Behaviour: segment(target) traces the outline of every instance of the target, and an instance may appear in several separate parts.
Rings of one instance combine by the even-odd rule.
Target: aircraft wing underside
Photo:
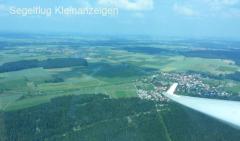
[[[174,83],[164,95],[170,99],[180,104],[195,110],[212,117],[217,119],[230,125],[236,128],[240,129],[240,102],[224,100],[218,100],[214,99],[202,98],[186,96],[182,96],[174,94],[174,92],[178,84],[176,83]]]

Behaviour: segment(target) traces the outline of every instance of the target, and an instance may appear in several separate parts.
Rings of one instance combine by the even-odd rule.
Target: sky
[[[141,35],[164,36],[191,37],[213,37],[240,38],[240,0],[70,0],[10,0],[0,0],[0,31],[8,32],[30,32],[41,33],[62,32],[103,35],[105,34],[118,35]],[[30,16],[13,15],[9,12],[11,7],[20,8],[28,8],[35,7],[38,6],[45,8],[51,7],[52,8],[57,6],[82,8],[86,7],[97,8],[118,8],[118,15],[113,16],[89,15],[54,15],[50,16],[28,15]]]

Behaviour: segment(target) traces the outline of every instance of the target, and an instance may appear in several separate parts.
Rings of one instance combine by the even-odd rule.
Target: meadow
[[[106,94],[113,98],[137,97],[135,85],[135,81],[146,76],[159,72],[186,72],[191,71],[204,73],[208,73],[214,75],[226,75],[233,74],[240,71],[240,67],[233,60],[225,58],[218,58],[200,57],[192,55],[185,56],[177,51],[181,49],[186,50],[190,50],[189,43],[183,44],[172,44],[168,43],[165,45],[154,43],[154,45],[147,42],[145,44],[140,41],[119,40],[119,42],[97,38],[91,40],[84,38],[65,39],[61,42],[62,38],[44,39],[47,43],[43,43],[43,39],[33,38],[28,39],[24,38],[18,39],[0,39],[6,44],[1,45],[8,45],[0,50],[0,65],[26,60],[39,60],[41,63],[48,59],[67,58],[85,58],[89,66],[69,66],[58,68],[45,68],[41,66],[14,71],[8,71],[0,73],[0,110],[8,111],[9,110],[15,110],[33,106],[44,103],[49,102],[52,98],[65,95],[98,94]],[[237,92],[240,85],[239,81],[233,80],[229,77],[221,81],[232,82],[234,85],[226,87],[226,90]]]

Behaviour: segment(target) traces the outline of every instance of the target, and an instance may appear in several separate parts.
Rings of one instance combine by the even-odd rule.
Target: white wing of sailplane
[[[235,101],[223,100],[210,99],[206,98],[202,98],[186,96],[182,96],[174,94],[178,84],[176,83],[174,83],[164,95],[170,99],[180,104],[207,115],[219,120],[232,126],[238,129],[240,129],[240,102]]]

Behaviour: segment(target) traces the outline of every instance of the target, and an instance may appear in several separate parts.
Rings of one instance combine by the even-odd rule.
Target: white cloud
[[[93,7],[92,3],[91,2],[87,0],[83,1],[82,0],[78,0],[77,3],[82,6],[85,7]]]
[[[235,5],[239,4],[239,0],[204,0],[204,1],[212,10],[216,10],[216,11],[231,7],[235,6]]]
[[[207,2],[212,5],[222,5],[229,6],[237,4],[239,1],[240,0],[204,0]]]
[[[97,3],[104,6],[108,6],[120,8],[126,10],[138,11],[145,10],[149,10],[153,9],[154,5],[154,4],[153,0],[134,0],[136,1],[130,0],[97,0]]]
[[[210,12],[208,12],[215,16],[219,16],[219,15],[223,17],[240,17],[240,0],[204,0],[204,1],[208,7],[208,8]]]
[[[177,13],[181,15],[187,16],[208,17],[240,17],[239,10],[240,12],[240,0],[205,0],[199,1],[191,0],[187,0],[182,3],[173,3],[173,10]]]
[[[191,6],[187,5],[180,4],[182,5],[175,3],[173,6],[173,10],[179,14],[186,16],[198,16],[199,15],[198,11],[194,10]]]

